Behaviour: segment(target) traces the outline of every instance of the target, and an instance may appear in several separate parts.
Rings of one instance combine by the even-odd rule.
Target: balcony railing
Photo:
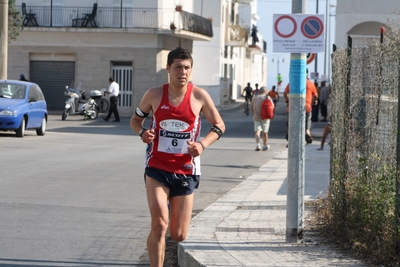
[[[248,30],[238,25],[231,25],[227,27],[226,36],[226,40],[227,44],[234,46],[245,46],[248,40]]]
[[[178,12],[173,9],[141,8],[122,8],[98,7],[95,18],[96,24],[98,28],[129,28],[148,29],[171,30],[171,24],[175,25],[175,30],[184,30],[204,35],[209,37],[213,37],[212,24],[210,20],[194,14],[184,11]],[[40,27],[66,27],[81,26],[81,24],[75,22],[84,19],[85,14],[91,14],[93,7],[53,7],[53,8],[41,6],[27,6],[27,13],[34,14],[37,22],[33,24],[29,23],[23,26]],[[18,7],[21,14],[22,16],[22,7]],[[91,28],[91,23],[86,26]]]

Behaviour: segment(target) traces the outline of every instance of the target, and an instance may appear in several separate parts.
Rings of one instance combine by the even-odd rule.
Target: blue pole
[[[288,241],[293,241],[293,238],[300,242],[303,238],[304,218],[304,192],[305,160],[305,109],[306,87],[306,62],[307,54],[303,53],[291,53],[290,62],[289,82],[290,86],[289,96],[288,147],[288,180],[287,189],[286,234]],[[292,0],[292,14],[300,13],[305,14],[307,9],[306,6],[308,0]]]

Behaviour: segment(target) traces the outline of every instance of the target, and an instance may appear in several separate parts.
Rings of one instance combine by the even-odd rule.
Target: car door
[[[28,113],[29,118],[27,124],[27,128],[36,128],[40,126],[42,116],[42,112],[40,108],[40,104],[38,101],[38,97],[36,91],[36,85],[32,85],[28,87],[28,97],[29,115]]]

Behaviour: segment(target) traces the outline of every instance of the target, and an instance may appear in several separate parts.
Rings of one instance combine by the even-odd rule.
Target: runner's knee
[[[156,222],[152,223],[152,229],[153,233],[158,237],[156,238],[164,238],[168,229],[168,223],[163,220],[159,220]]]
[[[179,229],[172,230],[171,228],[171,238],[176,242],[181,242],[185,240],[187,235],[187,231],[185,232]]]

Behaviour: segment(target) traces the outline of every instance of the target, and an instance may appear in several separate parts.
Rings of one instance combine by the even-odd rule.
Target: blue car
[[[23,137],[26,129],[35,129],[37,134],[38,135],[42,136],[46,133],[47,119],[48,118],[47,105],[41,89],[36,83],[12,80],[0,80],[0,131],[15,131],[17,137]]]

